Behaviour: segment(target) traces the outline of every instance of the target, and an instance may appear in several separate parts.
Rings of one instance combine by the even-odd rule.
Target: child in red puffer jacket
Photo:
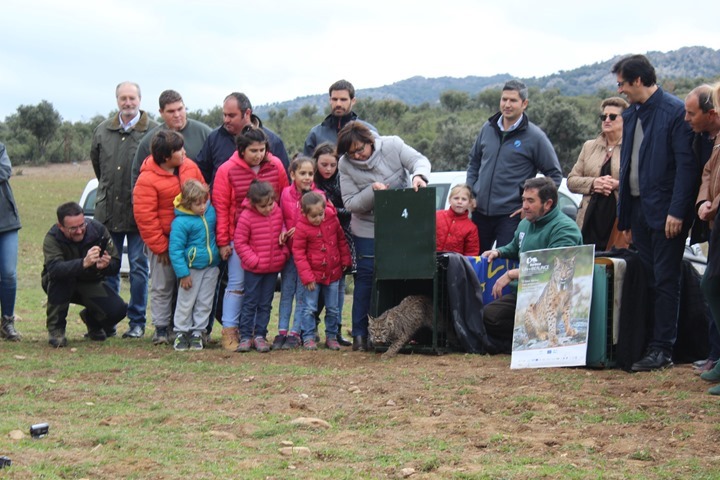
[[[479,236],[477,227],[467,215],[476,207],[471,187],[466,184],[459,184],[452,188],[449,197],[450,205],[447,210],[437,210],[436,215],[436,251],[441,252],[455,252],[467,256],[476,256],[480,254]]]
[[[303,344],[306,349],[313,350],[317,348],[315,344],[315,314],[318,308],[318,300],[321,294],[325,302],[326,314],[325,323],[326,347],[332,350],[339,350],[340,346],[337,340],[340,318],[338,289],[345,270],[352,268],[352,261],[346,239],[334,208],[328,206],[322,194],[312,191],[304,194],[301,201],[302,215],[295,228],[292,252],[299,278],[305,288],[301,329],[303,336]]]

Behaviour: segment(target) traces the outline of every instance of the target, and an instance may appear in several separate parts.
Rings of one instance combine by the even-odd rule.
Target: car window
[[[449,183],[443,183],[439,184],[431,184],[430,186],[435,188],[436,204],[436,210],[444,210],[449,193],[450,185]]]
[[[577,213],[578,209],[574,201],[569,197],[562,192],[558,192],[558,205],[562,212],[566,213],[569,216],[574,219],[578,218],[577,217]]]
[[[82,205],[85,215],[90,216],[94,216],[94,212],[95,206],[96,201],[97,189],[92,189],[88,194],[85,200],[84,205]]]

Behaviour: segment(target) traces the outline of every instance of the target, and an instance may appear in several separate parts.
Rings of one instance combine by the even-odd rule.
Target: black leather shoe
[[[85,335],[86,338],[88,338],[93,341],[105,341],[107,337],[105,331],[102,329],[98,329],[96,330],[88,330],[88,331]]]
[[[49,339],[48,343],[54,348],[59,348],[66,347],[67,345],[67,340],[64,334],[59,334],[55,336],[50,336]]]
[[[631,366],[631,370],[634,372],[643,372],[659,370],[672,367],[673,363],[670,355],[660,350],[649,350],[646,356]]]
[[[144,329],[142,326],[136,325],[135,326],[131,326],[122,336],[122,338],[142,338],[144,335]]]
[[[337,337],[337,341],[339,345],[344,346],[351,346],[353,343],[347,339],[342,336],[342,334],[338,334]]]
[[[362,352],[367,351],[367,338],[363,336],[355,336],[354,338],[353,336],[352,349],[354,351],[360,351]]]
[[[111,327],[113,328],[105,329],[104,328],[105,335],[106,333],[106,338],[111,338],[116,336],[117,335],[117,331],[115,327]]]

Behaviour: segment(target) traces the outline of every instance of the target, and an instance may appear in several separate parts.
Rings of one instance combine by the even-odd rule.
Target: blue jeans
[[[11,317],[14,315],[14,308],[16,299],[17,283],[18,236],[18,230],[0,233],[0,304],[2,316]]]
[[[146,313],[148,294],[148,281],[149,275],[148,260],[144,252],[144,244],[139,233],[135,232],[111,232],[111,237],[122,259],[123,243],[127,237],[129,267],[130,297],[127,314],[130,327],[139,326],[144,328],[146,323]],[[106,282],[116,293],[120,294],[120,273],[115,276],[107,277]]]
[[[239,331],[241,339],[256,337],[266,337],[270,316],[277,277],[277,273],[271,273],[257,274],[249,271],[245,271],[245,291],[240,318]]]
[[[338,326],[338,334],[341,334],[342,324],[342,314],[344,306],[345,291],[346,285],[345,274],[339,279],[338,292],[338,309],[339,313]],[[324,301],[321,296],[318,301],[319,302],[318,309],[316,313],[316,322],[320,322],[320,315],[324,307]]]
[[[245,273],[242,267],[240,258],[234,248],[234,244],[231,242],[232,252],[227,261],[228,281],[223,298],[222,323],[223,328],[237,328],[240,323],[240,317],[243,304],[245,285]]]
[[[325,330],[326,338],[335,338],[338,333],[338,328],[340,317],[338,306],[338,292],[340,279],[327,285],[317,283],[315,290],[311,291],[305,289],[304,298],[304,312],[301,327],[303,334],[303,339],[314,339],[315,335],[315,315],[318,309],[318,300],[321,294],[325,304]]]
[[[282,331],[286,331],[290,330],[290,319],[293,309],[293,300],[295,300],[295,312],[292,325],[292,332],[299,334],[301,330],[300,326],[302,322],[303,308],[304,287],[298,276],[297,269],[292,256],[287,261],[281,273],[281,295],[279,305],[279,317],[278,330]]]
[[[374,272],[374,238],[364,238],[353,236],[357,260],[357,271],[355,277],[352,312],[352,333],[353,337],[360,336],[367,337],[368,333],[368,317],[371,301]]]

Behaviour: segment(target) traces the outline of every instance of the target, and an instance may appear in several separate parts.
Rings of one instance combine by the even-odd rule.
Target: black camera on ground
[[[30,433],[31,437],[35,439],[45,437],[49,432],[49,423],[40,423],[30,426]]]

